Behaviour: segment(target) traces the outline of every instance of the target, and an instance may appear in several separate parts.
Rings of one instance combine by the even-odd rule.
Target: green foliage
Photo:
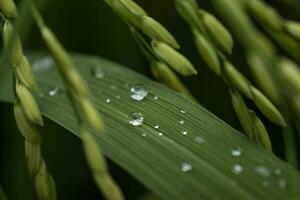
[[[163,86],[107,60],[90,56],[76,55],[73,58],[78,69],[87,82],[92,92],[92,100],[103,117],[105,127],[103,135],[94,134],[97,143],[101,144],[104,152],[107,156],[143,183],[152,191],[163,199],[221,199],[290,199],[298,197],[300,193],[297,187],[300,183],[300,174],[270,153],[260,148],[241,134],[230,127],[196,103]],[[79,137],[80,127],[57,71],[53,65],[43,65],[43,60],[50,58],[41,54],[33,56],[32,62],[42,94],[35,94],[43,114],[47,117],[66,128]],[[130,98],[130,87],[135,84],[143,84],[148,92],[148,96],[142,101],[135,101]],[[128,123],[128,116],[134,112],[141,112],[144,118],[143,126],[136,127]],[[60,88],[57,94],[53,96],[48,96],[49,90],[55,85]],[[96,70],[102,70],[103,78],[94,76]],[[239,151],[241,155],[237,155],[235,151]],[[158,129],[153,126],[159,125]]]

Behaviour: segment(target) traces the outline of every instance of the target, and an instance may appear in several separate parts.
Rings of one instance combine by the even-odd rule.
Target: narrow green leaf
[[[278,159],[272,154],[254,144],[246,137],[229,126],[196,103],[167,88],[112,62],[92,56],[74,55],[74,59],[80,73],[86,80],[92,92],[92,99],[103,118],[105,126],[104,133],[100,135],[94,135],[97,141],[103,148],[104,153],[111,159],[135,177],[162,199],[170,200],[217,199],[290,199],[299,197],[300,174],[289,165]],[[33,67],[42,93],[36,95],[43,114],[80,137],[79,132],[79,126],[55,67],[46,55],[36,55],[32,60]],[[130,98],[130,89],[133,84],[143,84],[149,94],[141,101],[136,101]],[[140,126],[134,126],[128,123],[128,116],[134,112],[141,112],[144,118],[144,123]],[[48,95],[49,91],[55,85],[61,88],[56,95]],[[154,128],[157,123],[160,128]],[[236,153],[237,148],[241,153]]]

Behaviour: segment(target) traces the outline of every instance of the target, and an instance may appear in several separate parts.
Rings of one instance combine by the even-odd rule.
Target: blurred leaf
[[[230,127],[222,121],[194,102],[165,87],[119,65],[101,58],[81,55],[74,55],[74,59],[81,74],[89,84],[92,95],[92,100],[103,117],[105,124],[104,134],[96,136],[98,142],[102,147],[107,156],[139,180],[162,199],[182,200],[203,199],[287,199],[299,197],[300,174],[289,165],[267,152],[250,141],[244,136]],[[44,115],[69,130],[80,138],[78,124],[69,101],[65,94],[65,89],[50,57],[40,54],[35,54],[32,58],[32,64],[40,86],[41,93],[36,95]],[[138,102],[130,98],[130,87],[135,84],[143,84],[148,92],[148,96],[142,101]],[[136,127],[128,123],[128,116],[134,112],[141,112],[144,117],[144,122],[142,126]],[[60,88],[57,94],[53,93],[55,86]],[[97,70],[98,79],[92,75]],[[5,96],[1,95],[2,100],[9,100]],[[153,128],[158,123],[159,128]],[[48,94],[52,90],[52,96]],[[182,134],[183,130],[188,132]]]

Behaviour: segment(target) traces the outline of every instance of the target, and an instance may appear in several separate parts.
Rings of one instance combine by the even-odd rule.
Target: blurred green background
[[[69,51],[98,55],[120,63],[153,79],[148,64],[132,37],[127,27],[113,11],[101,0],[49,0],[43,12],[46,22],[56,34],[59,39]],[[136,0],[151,16],[159,21],[173,33],[181,45],[181,52],[189,58],[199,71],[199,75],[181,79],[203,106],[235,128],[241,130],[233,111],[227,90],[222,81],[206,68],[198,55],[194,46],[189,27],[176,12],[171,0]],[[41,130],[43,134],[43,153],[49,169],[53,175],[57,183],[59,199],[102,199],[92,180],[82,152],[80,140],[62,128],[47,119],[45,125]],[[35,199],[32,181],[29,177],[26,168],[23,146],[24,141],[16,127],[12,112],[12,105],[0,103],[0,150],[0,182],[10,199],[25,200]],[[135,199],[147,191],[138,181],[117,166],[110,162],[110,168],[114,177],[120,185],[128,199]],[[292,6],[284,1],[274,0],[269,2],[287,18],[300,21],[299,7]],[[275,153],[279,156],[283,156],[283,144],[279,128],[269,123],[264,117],[260,116],[266,124],[272,139]],[[45,49],[36,28],[32,27],[24,45],[27,50],[32,49],[36,50]],[[243,73],[248,74],[247,67],[243,55],[243,49],[235,43],[234,54],[229,58]],[[215,13],[208,0],[199,0],[199,4],[204,8]],[[255,108],[249,101],[249,107]]]

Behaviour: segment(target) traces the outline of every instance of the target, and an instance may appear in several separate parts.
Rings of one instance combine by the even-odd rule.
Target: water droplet
[[[46,56],[42,58],[35,61],[32,65],[32,67],[33,71],[37,72],[39,71],[43,71],[48,69],[53,66],[54,66],[54,62],[52,58],[50,56]]]
[[[116,90],[118,88],[114,85],[110,85],[110,88],[114,90]]]
[[[158,100],[160,98],[158,96],[154,96],[153,98],[154,100]]]
[[[131,89],[131,98],[137,101],[142,101],[148,94],[148,92],[143,85],[139,84],[132,86]]]
[[[93,77],[97,79],[102,79],[104,77],[104,73],[102,69],[98,67],[95,68],[91,70],[93,71],[91,72]]]
[[[271,185],[269,181],[265,180],[262,182],[262,186],[266,188],[269,188]]]
[[[192,170],[193,169],[193,165],[187,162],[182,162],[181,165],[181,171],[184,172],[188,172]]]
[[[142,136],[145,137],[148,135],[145,133],[143,133]]]
[[[158,136],[163,136],[163,134],[164,133],[160,132],[159,131]]]
[[[109,99],[108,97],[105,101],[106,103],[110,103],[111,101],[110,97]]]
[[[265,177],[269,177],[271,173],[270,172],[266,167],[262,166],[259,166],[255,167],[256,174],[257,173],[262,176]]]
[[[187,135],[188,133],[189,132],[185,129],[182,129],[181,132],[182,135]]]
[[[281,175],[282,174],[282,170],[278,168],[279,169],[275,169],[274,172],[276,175]]]
[[[185,110],[181,110],[180,111],[182,114],[186,114],[186,111]]]
[[[231,155],[235,157],[237,157],[241,156],[242,152],[241,148],[240,147],[236,147],[231,150]]]
[[[199,136],[198,135],[195,139],[195,143],[196,142],[200,144],[204,142],[205,142],[203,138]]]
[[[49,96],[53,96],[57,95],[59,91],[59,87],[55,85],[56,86],[53,86],[49,89],[48,94]]]
[[[241,165],[237,164],[236,163],[233,167],[232,171],[236,174],[238,175],[238,174],[242,173],[243,169],[243,167]]]
[[[117,95],[116,98],[117,99],[121,99],[121,96]]]
[[[155,124],[154,127],[155,129],[159,129],[159,125],[157,124]]]
[[[38,93],[38,96],[41,98],[45,97],[44,96],[44,94],[42,93]]]
[[[279,179],[277,183],[278,186],[280,190],[284,190],[287,186],[287,181],[284,179]]]
[[[129,123],[134,126],[141,126],[143,124],[144,120],[144,119],[143,115],[139,112],[133,112],[135,113],[131,113],[129,116]]]
[[[185,121],[184,120],[180,120],[179,123],[183,125]]]

